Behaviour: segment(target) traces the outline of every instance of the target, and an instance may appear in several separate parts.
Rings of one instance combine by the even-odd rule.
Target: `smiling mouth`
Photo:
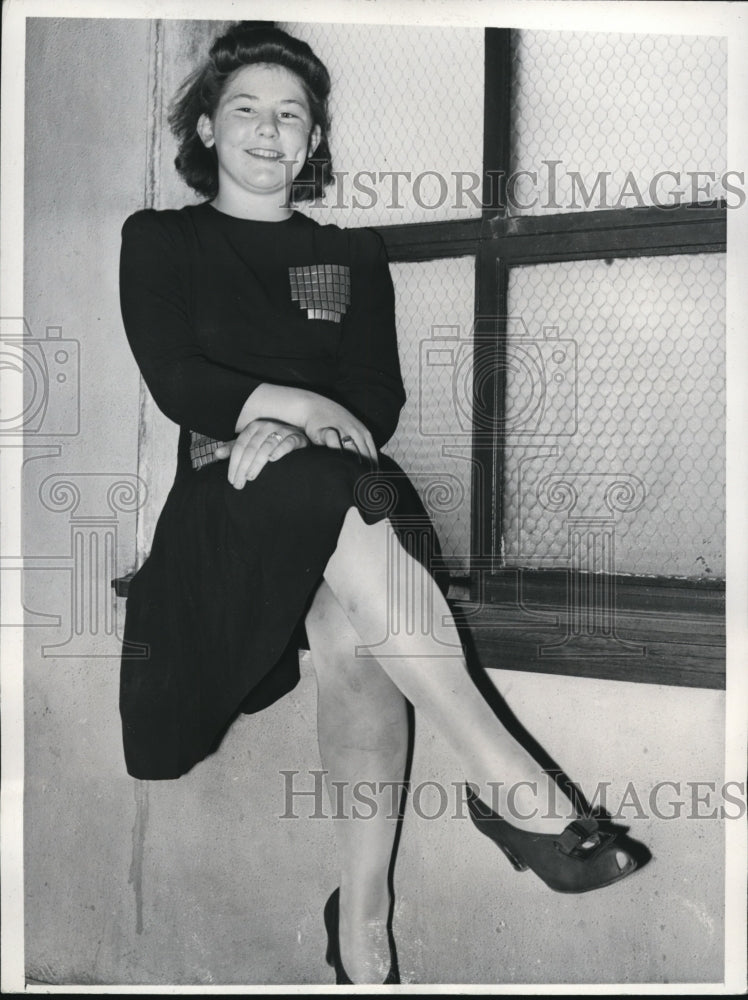
[[[279,160],[283,158],[283,153],[273,150],[261,148],[256,148],[247,150],[248,154],[257,158],[268,160]]]

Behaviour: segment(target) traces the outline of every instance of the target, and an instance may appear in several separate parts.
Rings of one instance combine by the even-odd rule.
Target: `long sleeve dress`
[[[126,767],[131,776],[148,779],[178,778],[215,749],[238,712],[258,712],[292,689],[299,679],[298,650],[307,645],[303,622],[350,507],[356,506],[368,524],[388,516],[403,546],[431,569],[445,592],[448,575],[439,568],[439,540],[412,484],[393,460],[380,452],[379,469],[354,454],[311,445],[265,466],[257,478],[238,491],[227,480],[227,460],[202,463],[199,455],[211,454],[212,441],[230,441],[244,401],[261,382],[303,387],[337,400],[367,425],[379,450],[393,434],[405,398],[398,357],[393,288],[381,239],[371,230],[322,226],[297,211],[282,223],[241,220],[205,204],[174,210],[137,212],[124,222],[120,270],[121,307],[126,334],[144,378],[159,408],[180,426],[176,476],[156,526],[151,552],[131,581],[127,601],[120,686],[120,706]],[[132,643],[148,649],[146,656],[131,656]]]

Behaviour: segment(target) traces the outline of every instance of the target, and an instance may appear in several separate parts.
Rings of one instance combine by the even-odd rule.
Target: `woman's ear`
[[[197,132],[204,145],[209,148],[214,145],[214,138],[212,124],[211,120],[207,114],[202,114],[199,118],[197,124]]]
[[[307,156],[312,156],[319,144],[321,139],[321,129],[319,125],[315,125],[310,133],[308,144],[308,151]]]

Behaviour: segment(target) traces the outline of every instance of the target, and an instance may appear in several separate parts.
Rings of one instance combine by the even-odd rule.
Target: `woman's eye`
[[[251,113],[254,109],[252,107],[246,106],[242,106],[237,109],[238,111],[243,112]]]
[[[290,112],[285,111],[280,113],[280,117],[283,118],[287,118],[294,119],[298,117],[298,116]]]

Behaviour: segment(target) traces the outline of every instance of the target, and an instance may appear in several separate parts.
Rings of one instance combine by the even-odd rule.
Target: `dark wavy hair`
[[[296,75],[304,87],[309,103],[313,124],[320,127],[321,137],[313,158],[309,157],[294,181],[291,194],[294,201],[310,201],[320,197],[332,180],[332,167],[329,143],[330,118],[328,108],[330,81],[327,69],[307,44],[275,26],[274,22],[241,21],[213,42],[207,61],[183,81],[170,106],[168,122],[179,144],[175,165],[183,180],[198,193],[212,200],[218,192],[218,163],[215,148],[206,148],[197,132],[198,120],[203,113],[213,118],[227,81],[236,70],[251,64],[269,64],[282,66]]]

